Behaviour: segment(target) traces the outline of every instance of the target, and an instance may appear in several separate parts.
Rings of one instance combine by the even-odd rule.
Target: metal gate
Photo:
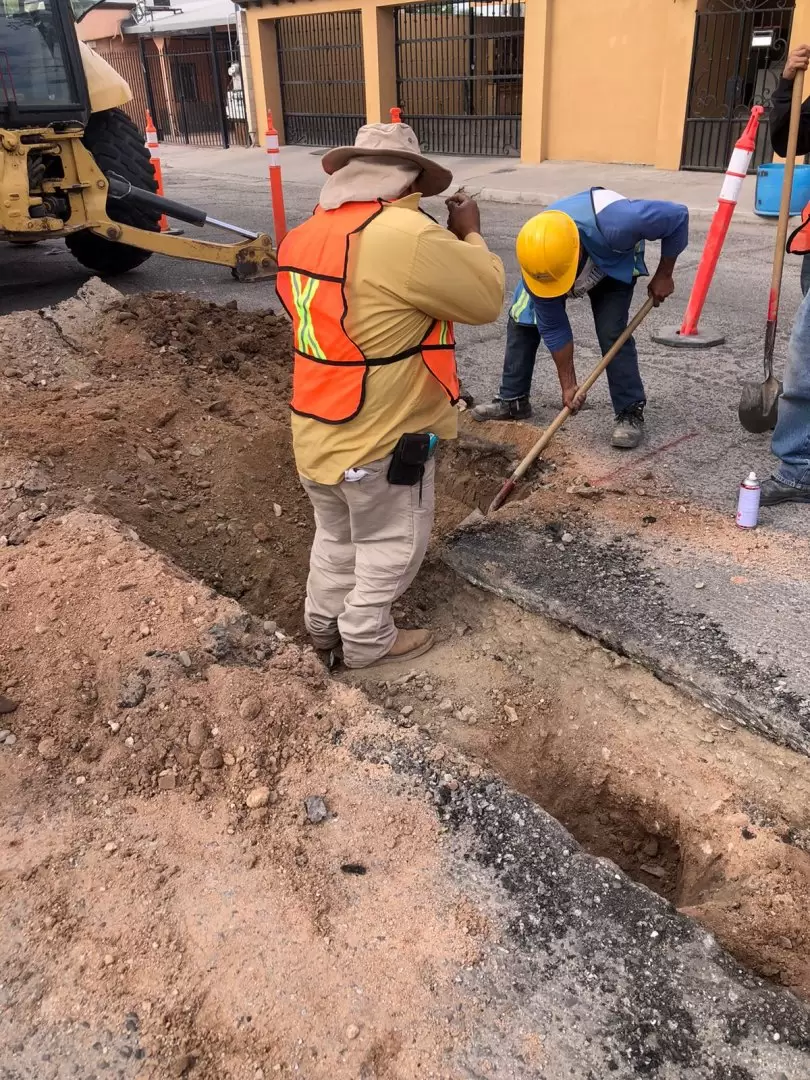
[[[163,53],[159,52],[153,41],[143,36],[139,37],[138,47],[99,52],[127,81],[133,93],[133,100],[123,107],[140,129],[144,128],[146,108],[151,112],[161,141],[227,148],[232,145],[249,146],[250,142],[239,51],[235,37],[211,30],[205,35],[166,37]]]
[[[794,0],[698,0],[691,74],[681,165],[686,170],[725,171],[734,144],[744,128],[754,104],[767,105],[778,84],[787,54],[793,18]],[[772,158],[766,113],[760,125],[756,149],[750,171]]]
[[[464,1],[460,2],[416,4],[395,8],[395,41],[397,96],[405,120],[413,126],[424,149],[432,152],[467,155],[517,156],[520,150],[523,56],[524,7],[522,3]]]
[[[285,139],[287,143],[327,146],[353,145],[358,128],[366,122],[365,91],[363,64],[361,14],[355,11],[281,18],[276,21],[278,59]]]

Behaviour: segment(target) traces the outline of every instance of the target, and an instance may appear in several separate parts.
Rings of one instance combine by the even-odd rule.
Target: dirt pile
[[[108,1076],[123,1080],[258,1080],[297,1075],[319,1080],[377,1080],[598,1076],[605,1066],[621,1080],[641,1075],[801,1080],[810,1048],[810,1017],[796,1000],[738,972],[710,939],[652,895],[626,882],[612,865],[587,859],[557,823],[450,749],[393,724],[360,693],[328,679],[317,660],[198,582],[188,580],[158,554],[100,516],[74,512],[40,527],[32,541],[0,551],[0,689],[9,703],[0,755],[1,906],[0,1069],[24,1080]]]
[[[148,294],[124,298],[106,286],[96,285],[44,316],[14,315],[0,319],[0,333],[18,345],[13,372],[0,380],[3,405],[0,496],[0,535],[13,545],[25,541],[38,521],[75,506],[101,510],[131,525],[148,544],[169,554],[178,564],[258,614],[295,633],[301,630],[301,604],[312,532],[311,508],[297,480],[289,435],[290,347],[288,323],[270,313],[243,313],[180,294]],[[484,502],[511,459],[508,451],[477,440],[449,449],[442,472],[448,479],[439,508],[439,529],[445,531],[466,516],[475,501]],[[29,323],[50,342],[56,359],[44,368],[41,353],[28,347]]]
[[[132,525],[148,543],[171,554],[177,562],[227,595],[243,598],[253,611],[295,624],[310,534],[308,505],[297,483],[290,448],[286,405],[289,383],[288,327],[273,315],[246,315],[179,295],[123,298],[117,295],[90,298],[97,311],[92,335],[85,336],[83,349],[58,337],[62,357],[81,357],[81,380],[59,365],[50,379],[26,382],[26,374],[7,378],[4,388],[4,451],[9,455],[0,514],[0,530],[12,545],[26,538],[35,520],[73,506],[96,507]],[[0,320],[9,339],[20,316]],[[44,333],[59,334],[52,322],[40,320]],[[31,356],[28,367],[39,375],[39,360]],[[23,372],[24,357],[18,356],[16,370]]]
[[[470,943],[445,907],[425,913],[418,884],[435,873],[434,857],[408,838],[428,838],[436,822],[397,804],[383,817],[363,810],[366,793],[340,755],[344,731],[370,723],[363,700],[327,683],[320,666],[287,645],[298,632],[311,533],[311,510],[294,474],[287,411],[290,371],[288,325],[273,315],[225,309],[176,293],[123,298],[96,282],[50,313],[0,318],[9,363],[0,372],[3,412],[0,451],[0,606],[12,614],[0,628],[0,693],[23,704],[0,720],[6,747],[25,746],[21,769],[4,762],[2,783],[23,809],[11,820],[15,873],[31,885],[10,897],[19,929],[31,918],[44,932],[22,961],[8,943],[15,983],[56,995],[50,1016],[86,1022],[66,1005],[71,992],[87,1003],[94,1032],[106,1022],[96,993],[138,1016],[117,1054],[135,1053],[142,1029],[165,1075],[189,1058],[206,1062],[212,1076],[250,1076],[247,1045],[261,1046],[255,1070],[295,1063],[309,1076],[385,1076],[389,1055],[405,1077],[437,1067],[441,1038],[405,1048],[400,1036],[361,1050],[345,1032],[358,1026],[348,1000],[330,1021],[316,1062],[266,1025],[257,1036],[254,1017],[281,1011],[284,1030],[318,1011],[320,980],[337,996],[354,980],[373,996],[389,950],[417,982],[397,988],[433,1024],[421,983],[438,985],[432,951],[386,930],[367,983],[360,981],[362,925],[396,926],[407,936],[448,916],[436,939],[438,954],[462,962]],[[434,626],[442,642],[419,679],[373,688],[404,740],[417,723],[472,752],[562,819],[592,852],[613,859],[641,882],[699,916],[746,963],[802,993],[810,993],[803,909],[810,891],[807,763],[753,740],[740,747],[709,715],[606,652],[537,620],[519,620],[479,594],[459,593],[459,580],[431,562],[397,610],[399,620]],[[481,439],[471,426],[440,460],[437,541],[476,505],[485,508],[517,451]],[[638,492],[583,493],[563,444],[508,515],[553,516],[556,544],[581,507],[618,521],[643,509]],[[351,827],[337,826],[328,856],[313,853],[303,799],[337,793],[351,806]],[[369,909],[359,902],[346,867],[367,866],[369,856],[403,861]],[[254,990],[256,957],[296,973],[288,1001]],[[60,939],[69,942],[73,983],[59,990],[47,953]],[[266,945],[258,927],[275,918],[299,951]],[[131,527],[149,548],[97,520],[69,511],[103,511]],[[28,819],[54,818],[45,839],[23,829]],[[155,984],[177,988],[177,1001],[155,1003]],[[395,899],[416,890],[412,924]],[[182,582],[155,550],[204,583]],[[523,453],[537,432],[510,428]],[[677,505],[662,496],[660,514],[679,518]],[[161,812],[172,791],[189,800]],[[382,994],[381,1012],[396,1004]]]
[[[108,1075],[254,1077],[301,1071],[309,1077],[379,1076],[438,1075],[455,1042],[442,1019],[456,999],[452,976],[477,956],[488,928],[461,894],[443,884],[435,815],[384,763],[359,765],[343,746],[384,732],[364,698],[329,681],[321,665],[197,582],[185,581],[158,555],[97,517],[77,512],[40,530],[36,542],[0,552],[0,688],[10,701],[0,755],[2,894],[0,1058],[24,1076]],[[323,799],[328,819],[309,821],[305,799]]]

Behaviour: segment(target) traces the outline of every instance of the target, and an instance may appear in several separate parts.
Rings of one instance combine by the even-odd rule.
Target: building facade
[[[810,0],[525,0],[516,3],[467,0],[386,4],[376,0],[238,0],[244,10],[258,117],[270,108],[284,141],[324,145],[350,141],[360,123],[385,119],[394,105],[415,128],[425,149],[435,153],[518,156],[529,164],[551,159],[615,162],[722,171],[754,104],[767,104],[792,43],[810,41]],[[767,125],[762,126],[754,164],[769,159]]]
[[[103,57],[128,81],[134,98],[125,108],[135,123],[143,129],[147,109],[156,126],[160,140],[216,147],[247,146],[255,142],[251,122],[249,85],[243,76],[244,61],[240,49],[241,11],[229,0],[184,0],[182,5],[166,0],[148,5],[139,0],[104,0],[78,23],[78,36]]]

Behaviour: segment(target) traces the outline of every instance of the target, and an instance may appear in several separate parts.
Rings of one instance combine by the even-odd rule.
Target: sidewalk
[[[507,158],[449,157],[440,158],[453,171],[455,184],[464,187],[484,202],[547,204],[562,196],[594,186],[610,187],[631,198],[656,198],[685,203],[695,220],[707,220],[714,214],[723,176],[715,173],[660,170],[647,166],[555,161],[532,166]],[[216,178],[237,177],[266,182],[268,161],[262,149],[233,148],[228,150],[163,144],[160,151],[163,167]],[[280,149],[283,183],[319,187],[323,179],[321,165],[322,149],[294,146]],[[746,179],[736,213],[736,219],[751,222],[768,222],[753,213],[755,176]]]

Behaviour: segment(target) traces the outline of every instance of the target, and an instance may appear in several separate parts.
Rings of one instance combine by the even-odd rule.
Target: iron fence
[[[276,23],[277,48],[285,139],[287,143],[323,146],[353,144],[359,126],[365,123],[366,114],[362,43],[361,17],[358,11],[296,16],[278,19]]]
[[[167,39],[164,51],[160,53],[151,39],[140,36],[137,47],[99,53],[129,82],[134,98],[124,108],[138,126],[143,129],[145,112],[149,110],[154,120],[160,141],[226,148],[232,145],[250,146],[250,139],[238,46],[228,35],[211,31],[205,36],[181,36]]]
[[[759,104],[767,107],[780,79],[788,49],[793,18],[794,0],[700,0],[696,16],[692,64],[681,164],[685,170],[724,171],[735,143],[747,122],[752,106]],[[752,172],[771,157],[767,112],[760,123],[755,153],[750,168]]]
[[[425,151],[466,155],[516,156],[520,153],[524,18],[523,3],[461,2],[415,4],[394,9],[397,97],[405,118],[414,128]]]

